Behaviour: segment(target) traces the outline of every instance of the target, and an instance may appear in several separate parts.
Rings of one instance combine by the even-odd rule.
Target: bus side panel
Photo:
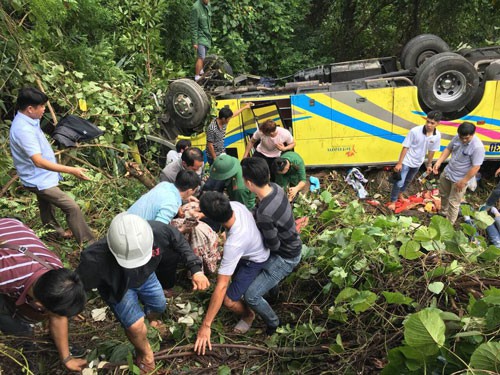
[[[492,99],[492,111],[491,120],[485,125],[486,129],[490,130],[490,143],[486,145],[486,157],[493,159],[500,159],[500,81],[488,81],[486,83],[485,94],[487,90]]]
[[[294,150],[301,155],[306,165],[332,165],[337,164],[331,151],[332,141],[332,134],[333,124],[331,120],[332,114],[330,95],[322,93],[315,93],[313,94],[304,94],[294,95],[291,97],[292,117],[292,126],[294,139],[296,144]]]
[[[305,163],[310,166],[317,165],[366,165],[384,163],[396,161],[399,154],[401,138],[392,134],[393,88],[384,88],[366,90],[338,92],[319,94],[297,95],[292,97],[293,121],[294,134],[296,139],[296,151],[303,156]]]
[[[485,146],[486,156],[487,159],[500,159],[500,81],[487,81],[482,99],[478,106],[472,112],[455,122],[450,122],[450,127],[456,132],[455,127],[464,121],[469,121],[476,125],[476,134],[483,142]]]

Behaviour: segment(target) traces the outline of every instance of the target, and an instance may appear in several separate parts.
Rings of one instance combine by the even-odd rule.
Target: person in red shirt
[[[16,219],[0,218],[0,330],[5,334],[24,336],[33,336],[32,328],[29,322],[48,320],[50,332],[59,353],[60,359],[68,370],[79,371],[83,369],[87,363],[85,359],[75,358],[71,354],[68,342],[68,317],[76,315],[83,310],[86,300],[86,296],[82,281],[75,272],[64,268],[59,257],[47,249],[43,243],[31,229]],[[21,252],[26,249],[26,253]]]

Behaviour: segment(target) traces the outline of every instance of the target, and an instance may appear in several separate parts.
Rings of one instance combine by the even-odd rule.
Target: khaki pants
[[[95,238],[91,230],[86,223],[80,208],[75,201],[60,189],[58,187],[54,187],[43,190],[38,190],[37,188],[25,187],[30,191],[36,194],[38,201],[40,212],[41,220],[43,224],[48,226],[56,231],[59,235],[63,235],[65,231],[59,224],[56,219],[54,210],[54,206],[60,208],[65,214],[68,226],[73,233],[78,243],[81,244],[85,241],[94,240]]]
[[[453,224],[454,224],[458,216],[459,211],[461,202],[466,192],[466,188],[460,191],[458,191],[455,183],[447,179],[445,173],[442,173],[439,180],[439,189],[441,197],[441,213]]]

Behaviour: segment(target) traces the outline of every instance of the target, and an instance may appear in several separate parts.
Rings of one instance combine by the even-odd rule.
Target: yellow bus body
[[[217,109],[228,107],[235,111],[247,102],[254,102],[256,109],[246,110],[229,122],[226,133],[225,146],[228,153],[241,159],[249,138],[256,129],[256,124],[270,118],[277,121],[279,125],[287,127],[292,133],[296,141],[295,151],[301,155],[307,166],[358,166],[392,164],[397,162],[405,136],[412,127],[424,124],[425,114],[419,105],[416,86],[406,86],[357,90],[324,92],[311,92],[277,96],[261,96],[230,99],[221,99],[216,102]],[[485,145],[486,157],[490,159],[498,159],[500,155],[500,81],[487,81],[481,102],[467,115],[457,119],[442,121],[438,128],[442,135],[441,151],[445,148],[449,142],[456,134],[458,126],[465,121],[473,122],[477,127],[476,133]],[[190,139],[193,145],[203,150],[207,147],[205,132],[189,137],[178,137]],[[292,115],[288,120],[283,118],[283,112],[288,112]],[[289,107],[284,109],[282,105],[272,104],[289,102]]]

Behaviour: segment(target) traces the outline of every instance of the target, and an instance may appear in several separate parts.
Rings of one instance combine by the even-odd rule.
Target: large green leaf
[[[369,309],[375,303],[377,299],[377,295],[370,291],[365,291],[361,291],[358,295],[357,294],[351,302],[350,305],[352,309],[355,313],[358,313],[363,312]]]
[[[485,211],[478,211],[474,213],[474,218],[476,219],[475,224],[481,229],[485,229],[489,226],[493,224],[495,222],[493,218]]]
[[[411,315],[405,323],[404,337],[407,345],[417,348],[424,353],[429,354],[436,353],[440,347],[445,343],[445,324],[440,315],[440,310],[429,308]]]
[[[417,259],[424,254],[420,251],[420,245],[418,242],[410,240],[401,246],[400,251],[399,249],[399,254],[406,259],[411,260]]]
[[[488,342],[480,345],[473,353],[470,360],[470,367],[474,370],[473,375],[486,374],[486,372],[475,370],[484,370],[489,371],[489,374],[494,373],[500,373],[500,342]]]
[[[387,303],[391,304],[406,305],[410,305],[413,301],[413,299],[409,297],[403,295],[402,293],[398,292],[391,292],[383,291],[382,294],[385,298]]]
[[[428,229],[434,228],[438,233],[437,239],[442,241],[451,240],[455,232],[452,225],[449,220],[440,216],[436,215],[432,217],[431,222]]]

